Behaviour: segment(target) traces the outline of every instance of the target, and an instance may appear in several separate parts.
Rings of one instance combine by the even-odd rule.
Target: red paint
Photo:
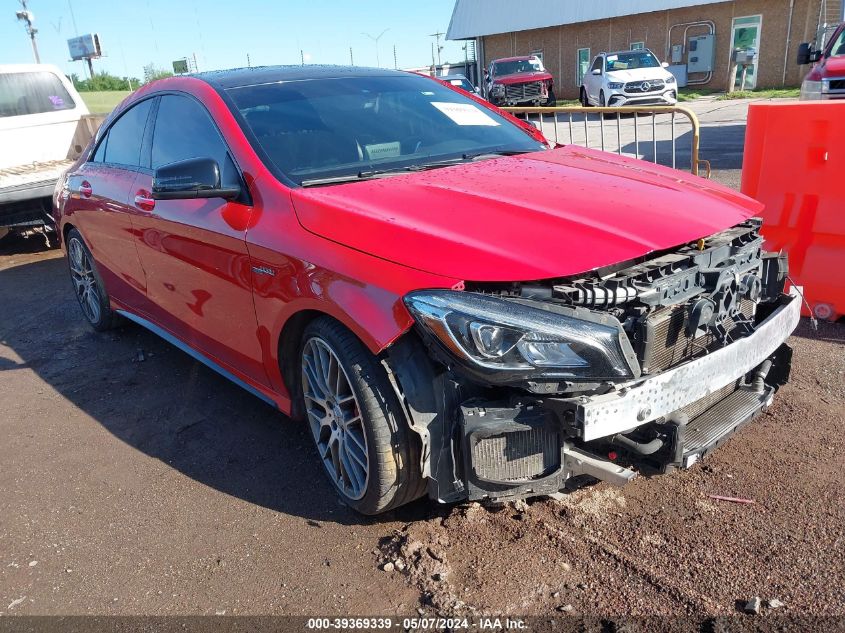
[[[498,159],[364,182],[307,189],[285,187],[269,172],[246,140],[235,118],[212,87],[198,78],[180,77],[155,82],[133,93],[109,119],[143,98],[170,89],[190,94],[204,104],[220,130],[244,176],[251,199],[250,205],[220,199],[152,200],[150,172],[123,170],[87,162],[87,152],[70,170],[67,183],[73,193],[85,179],[92,195],[57,196],[56,216],[59,227],[77,226],[91,248],[114,304],[151,321],[205,355],[289,411],[291,398],[281,376],[280,362],[297,356],[296,347],[280,352],[280,337],[292,318],[306,312],[328,314],[342,322],[373,352],[380,352],[410,328],[413,322],[401,299],[408,292],[424,288],[463,288],[463,281],[531,280],[578,273],[700,238],[727,227],[759,211],[760,205],[723,187],[678,172],[594,151],[569,148],[520,157]]]

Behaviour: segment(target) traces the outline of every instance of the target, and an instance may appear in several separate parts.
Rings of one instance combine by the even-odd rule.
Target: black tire
[[[600,107],[606,107],[606,98],[604,93],[601,89],[599,97],[599,101]]]
[[[300,347],[298,383],[304,411],[321,461],[330,480],[343,502],[362,514],[373,515],[388,511],[421,497],[425,490],[425,482],[421,475],[419,441],[409,428],[402,408],[383,367],[355,335],[331,317],[321,317],[310,322],[304,331]],[[366,438],[367,472],[363,493],[355,496],[349,494],[339,475],[339,467],[328,463],[331,459],[320,456],[323,451],[315,429],[325,430],[326,425],[315,421],[328,416],[313,416],[311,411],[329,413],[329,407],[317,403],[314,398],[305,399],[305,390],[309,388],[305,368],[313,355],[314,345],[323,348],[324,343],[333,352],[351,389]],[[340,410],[340,397],[332,410]]]
[[[556,97],[554,93],[553,89],[550,89],[548,95],[547,101],[544,103],[545,107],[555,107],[556,105]]]
[[[75,295],[85,318],[94,330],[101,332],[111,329],[120,324],[122,318],[111,309],[108,295],[101,277],[97,269],[95,260],[81,235],[77,229],[73,228],[67,233],[67,256],[70,275]],[[80,260],[76,260],[77,254],[82,256]]]
[[[587,94],[586,90],[583,85],[580,90],[580,101],[582,106],[586,108],[591,107]]]

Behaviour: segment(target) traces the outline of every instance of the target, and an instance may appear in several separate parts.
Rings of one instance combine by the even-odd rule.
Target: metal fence
[[[695,175],[710,176],[710,163],[699,157],[700,137],[700,123],[694,112],[682,106],[624,107],[596,107],[566,106],[562,107],[508,107],[503,110],[525,119],[539,129],[548,140],[561,144],[572,144],[633,157],[680,169],[687,169]]]

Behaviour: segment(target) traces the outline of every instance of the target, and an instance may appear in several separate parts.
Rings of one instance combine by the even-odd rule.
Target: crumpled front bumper
[[[800,317],[800,300],[795,289],[790,296],[783,295],[779,306],[748,336],[711,353],[651,377],[624,384],[607,394],[569,398],[547,398],[532,401],[490,402],[474,399],[460,406],[460,437],[464,491],[467,499],[495,499],[547,494],[559,491],[567,479],[579,475],[588,475],[620,485],[634,477],[636,472],[607,458],[608,448],[618,436],[651,426],[666,438],[658,452],[648,456],[664,470],[687,467],[712,450],[771,403],[775,390],[788,379],[792,352],[785,342],[797,325]]]

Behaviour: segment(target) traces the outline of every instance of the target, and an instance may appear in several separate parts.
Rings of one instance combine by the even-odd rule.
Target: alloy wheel
[[[101,297],[97,281],[94,273],[93,266],[87,253],[81,242],[77,238],[72,238],[68,245],[70,271],[79,303],[87,319],[94,324],[99,322],[102,314]]]
[[[348,377],[337,355],[328,343],[319,337],[312,337],[304,345],[301,364],[303,392],[309,424],[323,465],[338,488],[350,499],[357,500],[363,497],[367,489],[369,474],[369,461],[366,435],[361,409]]]

